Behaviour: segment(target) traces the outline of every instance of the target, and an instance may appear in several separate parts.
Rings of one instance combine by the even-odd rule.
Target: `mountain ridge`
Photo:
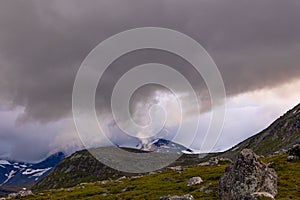
[[[13,191],[17,189],[25,187],[29,187],[49,174],[54,167],[61,161],[65,158],[65,154],[61,152],[56,153],[51,155],[45,159],[40,162],[36,163],[16,162],[18,161],[0,159],[0,197],[2,193],[3,194],[9,193],[9,191]]]
[[[128,177],[137,176],[143,174],[135,174],[123,172],[113,169],[105,165],[92,156],[88,150],[81,150],[74,153],[65,159],[55,167],[55,169],[47,176],[36,184],[33,188],[33,190],[39,190],[57,188],[67,187],[71,187],[84,182],[91,182],[96,181],[117,179],[124,176]],[[183,154],[179,159],[169,166],[173,166],[184,165],[182,166],[194,165],[202,161],[198,154]],[[134,153],[148,153],[151,151],[146,151],[139,149],[128,148],[120,147],[124,150]],[[100,147],[95,150],[103,148],[110,148],[108,147]]]

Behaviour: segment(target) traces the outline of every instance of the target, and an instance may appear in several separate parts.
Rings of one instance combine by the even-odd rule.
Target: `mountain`
[[[300,104],[299,104],[290,110],[274,122],[268,127],[266,129],[255,135],[238,144],[232,148],[220,155],[221,156],[232,158],[234,159],[241,150],[245,148],[252,149],[256,154],[265,156],[269,156],[279,151],[284,150],[283,151],[288,149],[294,145],[300,143]]]
[[[100,162],[96,159],[86,150],[76,152],[65,159],[59,164],[56,167],[50,174],[50,175],[46,177],[35,185],[33,189],[48,189],[55,188],[68,187],[73,186],[79,183],[85,182],[89,182],[113,178],[118,178],[124,175],[120,172],[110,168]]]
[[[56,188],[70,187],[85,182],[92,182],[104,180],[114,180],[124,176],[130,177],[138,174],[132,174],[118,171],[107,166],[103,164],[95,158],[86,150],[81,150],[64,159],[61,163],[57,165],[53,171],[47,176],[36,184],[33,189],[36,190],[40,190]],[[147,147],[151,146],[151,150],[164,151],[169,153],[176,152],[183,150],[187,150],[187,148],[175,143],[163,139],[159,139],[152,142],[147,145]],[[170,166],[183,166],[194,165],[200,162],[201,160],[198,155],[194,154],[183,154],[178,160]],[[137,153],[148,153],[150,149],[149,148],[145,149],[145,148],[141,146],[141,149],[123,148],[122,149],[130,152]],[[99,151],[106,151],[111,147],[101,147],[96,149]]]
[[[229,150],[225,152],[209,154],[205,159],[196,154],[184,154],[170,166],[194,166],[200,163],[208,160],[213,157],[226,157],[234,159],[242,149],[247,148],[252,149],[256,154],[268,156],[273,154],[277,151],[291,147],[295,144],[300,143],[300,104],[291,110],[278,119],[267,128],[261,132],[240,143]],[[132,176],[132,174],[126,174],[110,168],[106,166],[94,158],[86,149],[82,151],[79,151],[66,158],[46,177],[37,183],[34,187],[35,190],[58,188],[75,186],[84,182],[93,182],[101,180],[116,179],[123,176]],[[154,151],[164,153],[190,152],[192,151],[183,146],[164,139],[158,139],[150,142],[150,143],[137,146],[138,149],[131,149],[127,148],[126,150],[136,152],[143,152]]]
[[[186,153],[192,153],[193,151],[187,148],[182,145],[176,143],[162,138],[157,139],[151,141],[151,142],[144,144],[140,144],[136,147],[142,150],[147,151],[163,153],[175,153],[179,154]]]
[[[4,160],[0,160],[0,186],[2,190],[5,187],[20,187],[29,185],[35,183],[43,178],[48,175],[51,171],[59,162],[63,160],[65,156],[63,152],[59,152],[57,153],[52,155],[41,162],[33,164],[33,163],[18,162],[14,161]]]

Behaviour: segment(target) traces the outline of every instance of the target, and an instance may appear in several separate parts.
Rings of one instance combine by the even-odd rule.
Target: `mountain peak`
[[[189,149],[182,145],[171,141],[163,138],[157,138],[147,143],[139,144],[137,147],[142,150],[147,151],[157,152],[164,153],[174,153],[181,154],[187,152],[191,153],[193,151]]]

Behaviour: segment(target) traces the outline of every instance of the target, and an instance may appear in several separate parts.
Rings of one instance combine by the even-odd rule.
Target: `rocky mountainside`
[[[294,145],[300,143],[300,103],[297,106],[290,110],[274,122],[267,128],[261,132],[253,136],[238,144],[232,148],[220,155],[220,156],[224,157],[228,157],[233,159],[237,157],[238,154],[241,150],[246,148],[251,149],[257,154],[260,155],[268,156],[272,154],[277,153],[277,151],[286,150],[290,148]]]
[[[86,150],[82,150],[75,153],[61,162],[53,171],[50,175],[46,177],[35,185],[34,189],[46,189],[66,187],[73,186],[79,183],[86,182],[90,182],[99,180],[103,180],[117,178],[123,176],[123,174],[116,170],[112,169],[105,165],[100,162],[96,159]]]
[[[123,176],[132,177],[130,176],[135,176],[138,174],[133,174],[121,172],[111,168],[103,164],[92,156],[87,150],[83,150],[75,153],[65,159],[59,164],[56,167],[49,175],[35,185],[33,189],[36,190],[58,188],[74,186],[83,182],[92,182],[102,180],[111,180],[119,178]],[[187,166],[194,165],[200,162],[201,160],[197,154],[184,154],[175,162],[170,166]],[[160,140],[155,144],[160,146],[158,147],[175,144],[174,149],[179,146],[180,145],[164,140]],[[148,152],[140,149],[122,148],[127,151],[138,153],[146,153]],[[105,148],[107,147],[101,147],[98,149]],[[181,148],[186,150],[187,148]]]

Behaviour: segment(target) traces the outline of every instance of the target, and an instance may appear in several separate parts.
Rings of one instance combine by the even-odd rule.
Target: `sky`
[[[72,117],[72,90],[76,74],[83,60],[96,45],[110,36],[129,29],[141,27],[162,27],[179,31],[193,38],[203,46],[215,62],[223,78],[227,96],[226,115],[223,130],[214,150],[223,150],[264,129],[274,120],[299,103],[300,79],[300,2],[296,0],[254,0],[250,1],[228,0],[201,0],[197,1],[161,0],[85,0],[61,0],[45,1],[29,0],[25,1],[9,0],[0,0],[0,157],[19,160],[35,162],[56,151],[71,153],[83,147],[76,131]],[[101,80],[96,95],[96,106],[98,114],[106,117],[111,126],[112,140],[121,145],[135,144],[137,142],[120,133],[111,120],[110,101],[113,86],[124,73],[136,65],[149,62],[159,62],[173,67],[188,78],[201,101],[200,132],[191,147],[197,149],[203,138],[201,134],[207,129],[211,113],[208,93],[204,82],[188,63],[170,53],[153,50],[143,50],[123,56],[114,62]],[[141,124],[149,123],[148,109],[155,104],[159,104],[169,112],[165,137],[170,137],[178,125],[178,105],[171,92],[154,84],[142,88],[136,92],[131,103],[131,111],[134,119]],[[192,106],[184,111],[190,114],[190,121],[194,121],[194,112],[197,108]],[[184,90],[180,95],[185,95]]]

